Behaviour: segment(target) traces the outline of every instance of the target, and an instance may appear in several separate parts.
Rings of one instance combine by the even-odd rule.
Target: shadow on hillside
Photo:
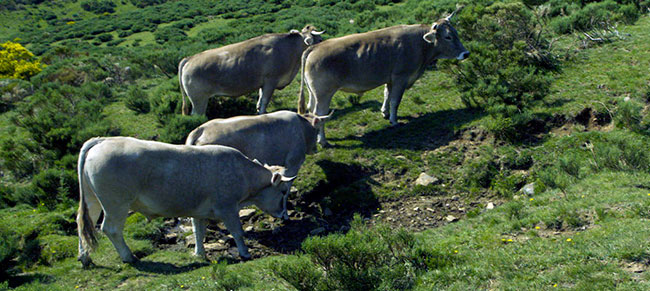
[[[23,274],[17,274],[19,275],[9,277],[7,281],[9,288],[16,288],[24,284],[27,284],[33,282],[38,282],[44,284],[50,283],[55,281],[54,277],[50,275],[43,274],[37,273],[27,273]]]
[[[131,265],[138,270],[144,272],[162,274],[176,274],[188,272],[205,266],[210,264],[206,262],[196,262],[181,266],[179,266],[169,263],[149,261],[145,261],[141,260]]]
[[[283,225],[272,230],[256,231],[248,234],[248,238],[253,239],[265,247],[281,253],[290,253],[300,249],[302,243],[309,235],[323,235],[334,232],[346,233],[349,228],[349,224],[354,214],[358,213],[365,217],[369,217],[376,212],[380,204],[378,200],[372,191],[371,186],[378,184],[369,177],[373,174],[369,169],[359,165],[339,163],[326,160],[316,162],[325,172],[326,178],[318,182],[312,191],[305,193],[292,202],[298,203],[293,207],[306,215],[298,219],[286,221]]]
[[[333,142],[345,140],[357,140],[362,143],[350,146],[333,145],[338,148],[408,149],[411,150],[434,149],[447,144],[455,138],[454,128],[460,128],[462,125],[482,117],[486,114],[479,111],[466,108],[461,109],[455,109],[445,110],[428,113],[418,117],[402,117],[397,120],[400,121],[407,120],[407,123],[399,123],[401,124],[392,128],[386,120],[386,127],[379,130],[368,132],[361,137],[350,135],[343,138],[329,138],[328,140]]]

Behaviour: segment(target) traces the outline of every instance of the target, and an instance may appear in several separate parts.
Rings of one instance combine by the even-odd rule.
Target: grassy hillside
[[[95,135],[123,135],[178,143],[202,119],[181,117],[176,65],[180,57],[268,32],[284,32],[311,22],[332,37],[402,23],[428,23],[456,6],[451,1],[351,1],[347,2],[263,1],[233,1],[226,4],[209,1],[167,1],[136,8],[141,1],[113,1],[115,12],[98,14],[81,9],[83,1],[49,1],[36,5],[20,5],[1,12],[0,41],[17,38],[48,66],[28,81],[1,80],[3,112],[0,116],[0,195],[0,259],[0,288],[64,290],[143,289],[347,290],[444,289],[648,289],[650,257],[647,224],[650,217],[650,118],[647,111],[650,100],[650,17],[627,21],[624,8],[567,1],[550,1],[541,37],[554,45],[540,44],[538,64],[521,55],[517,44],[503,48],[507,34],[490,24],[505,11],[519,11],[531,17],[540,7],[482,1],[467,6],[453,23],[474,58],[463,62],[441,61],[406,92],[399,110],[400,126],[392,127],[380,116],[383,86],[359,96],[338,92],[333,98],[334,119],[326,124],[328,140],[335,145],[308,157],[300,173],[291,198],[291,221],[279,222],[258,211],[245,225],[254,261],[240,262],[222,224],[210,224],[206,244],[225,240],[225,249],[208,250],[208,261],[191,256],[190,233],[177,230],[184,225],[160,219],[149,222],[138,213],[128,217],[125,240],[142,262],[124,265],[106,237],[102,235],[98,249],[90,255],[97,266],[85,271],[76,260],[76,156],[80,143]],[[565,26],[580,30],[582,16],[592,10],[622,11],[608,15],[621,35],[603,43],[587,42],[580,31],[566,33]],[[256,95],[235,98],[213,98],[209,111],[211,117],[254,112]],[[269,110],[295,110],[299,77],[290,86],[274,94]],[[439,180],[425,187],[414,183],[423,172]],[[492,90],[486,80],[505,82],[504,89]],[[517,79],[521,68],[531,69],[528,80]],[[462,79],[470,73],[480,75],[479,83]],[[520,188],[533,182],[534,193],[522,193]],[[543,68],[545,57],[556,63],[555,68]],[[112,40],[100,41],[101,34],[112,34]],[[629,4],[647,8],[644,1]]]

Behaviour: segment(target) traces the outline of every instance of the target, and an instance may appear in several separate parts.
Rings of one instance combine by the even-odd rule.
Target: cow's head
[[[450,20],[455,13],[455,12],[450,15],[435,22],[428,33],[424,34],[423,39],[428,43],[434,45],[437,53],[437,58],[448,59],[457,59],[462,60],[468,57],[469,53],[462,44],[458,36],[456,29],[451,25]]]
[[[309,124],[305,130],[307,154],[312,154],[317,152],[317,136],[321,127],[326,121],[330,120],[335,110],[333,110],[327,115],[323,116],[319,116],[309,113],[301,115]]]
[[[308,46],[319,43],[322,41],[321,33],[322,35],[325,31],[316,31],[315,27],[311,25],[306,25],[302,30],[302,31],[295,30],[295,29],[290,31],[290,33],[294,33],[299,34],[302,36],[303,40],[304,43]]]
[[[260,209],[274,217],[286,220],[288,219],[287,204],[286,206],[289,191],[287,189],[287,183],[292,181],[297,177],[286,177],[278,172],[273,172],[269,186],[265,188],[253,198],[253,203]]]

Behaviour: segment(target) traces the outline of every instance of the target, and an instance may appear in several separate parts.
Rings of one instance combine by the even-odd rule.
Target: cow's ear
[[[429,43],[434,43],[436,35],[436,31],[434,29],[433,31],[426,33],[423,37],[424,40]]]
[[[282,180],[282,175],[280,173],[276,172],[275,171],[272,175],[272,177],[271,182],[273,186],[278,186]]]
[[[309,34],[304,38],[304,42],[307,46],[311,46],[313,43],[313,36],[312,38],[311,34]]]

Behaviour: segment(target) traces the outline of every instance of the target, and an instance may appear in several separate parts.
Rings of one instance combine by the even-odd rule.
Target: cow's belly
[[[176,195],[172,196],[159,194],[157,195],[146,195],[148,194],[139,195],[131,205],[130,209],[141,213],[148,217],[181,217],[185,216],[190,217],[195,217],[208,218],[212,216],[212,211],[213,205],[209,205],[205,199],[202,200],[195,197],[185,197],[182,195]],[[169,197],[177,197],[164,199],[164,196]]]

